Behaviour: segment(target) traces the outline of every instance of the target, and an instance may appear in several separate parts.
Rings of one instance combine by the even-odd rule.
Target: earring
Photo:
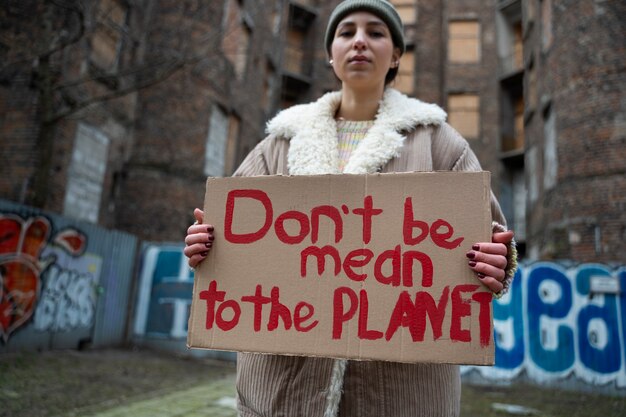
[[[399,66],[399,61],[394,61],[393,63],[393,67],[395,68]]]
[[[333,59],[330,59],[329,62],[330,65],[333,65],[334,61]]]

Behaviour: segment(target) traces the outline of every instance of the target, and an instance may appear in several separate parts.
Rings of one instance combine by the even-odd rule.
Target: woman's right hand
[[[184,253],[188,258],[188,263],[191,268],[195,268],[207,257],[208,253],[212,247],[214,239],[213,231],[214,229],[212,225],[202,224],[204,214],[202,210],[196,208],[194,211],[194,217],[196,218],[197,222],[188,228],[185,243]]]

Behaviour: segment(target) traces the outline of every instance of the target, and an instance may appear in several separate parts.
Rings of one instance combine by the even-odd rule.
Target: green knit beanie
[[[331,45],[339,22],[347,15],[355,11],[367,11],[379,17],[387,26],[390,32],[394,46],[399,48],[402,54],[405,52],[405,46],[403,29],[403,25],[400,17],[393,5],[387,1],[383,0],[344,0],[331,13],[325,35],[325,44],[327,53],[331,56]]]

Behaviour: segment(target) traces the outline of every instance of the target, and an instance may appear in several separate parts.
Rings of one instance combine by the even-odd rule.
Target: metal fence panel
[[[97,226],[0,199],[0,279],[2,283],[0,321],[0,351],[33,350],[60,348],[77,348],[89,343],[95,346],[109,346],[124,343],[137,242],[136,237],[121,232],[107,230]]]

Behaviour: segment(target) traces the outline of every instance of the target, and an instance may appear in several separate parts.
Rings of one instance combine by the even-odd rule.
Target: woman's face
[[[362,11],[358,11],[348,15],[339,22],[331,47],[331,57],[333,61],[332,65],[336,75],[344,84],[356,88],[384,88],[386,75],[389,69],[397,66],[400,55],[400,49],[394,47],[390,32],[386,24],[374,14]]]

